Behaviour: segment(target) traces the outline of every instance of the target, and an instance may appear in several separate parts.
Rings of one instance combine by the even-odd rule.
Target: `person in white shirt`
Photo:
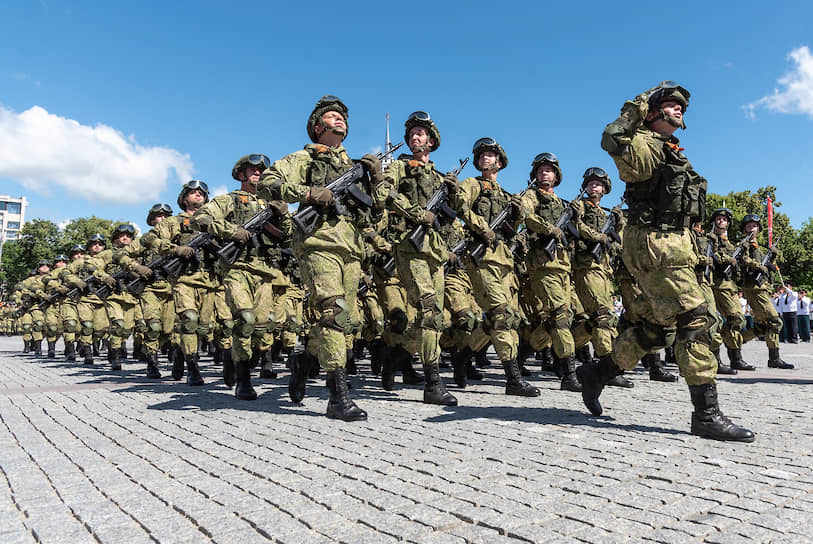
[[[811,301],[807,294],[805,289],[800,288],[798,292],[798,301],[797,316],[799,335],[802,342],[810,342],[811,334],[810,326],[811,308]]]
[[[783,289],[780,289],[780,298],[782,310],[781,315],[783,319],[787,342],[792,343],[798,343],[799,334],[798,329],[797,311],[798,305],[798,293],[794,291],[791,283],[786,283]]]

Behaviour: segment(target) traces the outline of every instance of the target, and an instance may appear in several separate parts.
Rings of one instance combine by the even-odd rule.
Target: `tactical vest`
[[[478,215],[484,218],[487,223],[491,224],[492,221],[510,202],[511,195],[504,190],[495,182],[494,184],[478,175],[477,179],[480,185],[480,193],[472,205],[471,210]]]
[[[537,200],[537,205],[534,213],[541,218],[552,225],[558,221],[565,209],[565,203],[554,194],[541,191],[537,189],[535,193]],[[531,233],[529,236],[532,245],[541,247],[547,244],[550,238],[539,233]]]
[[[403,162],[405,172],[404,176],[399,182],[398,190],[414,205],[425,208],[428,201],[443,183],[442,175],[429,164],[423,164],[407,155],[403,155],[398,159]],[[415,224],[403,216],[392,214],[390,218],[390,228],[393,232],[401,234],[413,228]],[[451,234],[451,222],[440,217],[441,223],[441,236],[445,238]]]
[[[191,218],[192,214],[188,214],[185,212],[177,217],[179,228],[179,233],[174,241],[178,245],[187,245],[200,231],[195,228],[191,223]]]
[[[598,233],[600,232],[607,218],[607,214],[598,206],[594,206],[585,199],[583,199],[583,213],[581,217],[581,222],[591,229]],[[594,242],[588,242],[581,239],[576,241],[576,248],[577,252],[585,252],[591,250],[594,245]]]
[[[659,165],[651,179],[645,182],[627,184],[625,194],[629,209],[630,224],[635,225],[643,224],[666,230],[690,227],[695,221],[705,221],[707,180],[695,172],[686,157],[670,142],[664,142],[663,148],[664,154],[663,162]]]
[[[307,186],[318,187],[324,187],[343,174],[353,166],[353,161],[348,158],[345,152],[339,154],[332,152],[330,147],[318,144],[309,144],[304,147],[312,159],[308,165],[306,175]],[[354,202],[350,199],[345,203],[352,218],[356,220],[363,218],[367,224],[370,218],[370,210],[363,210],[354,206]],[[359,189],[369,194],[371,191],[361,182],[367,178],[366,174],[355,184]],[[328,214],[335,213],[335,209],[328,208]]]
[[[145,234],[141,239],[141,243],[143,250],[141,257],[142,263],[146,265],[149,264],[159,257],[159,254],[157,250],[153,248],[153,243],[156,238],[155,229],[153,228]]]

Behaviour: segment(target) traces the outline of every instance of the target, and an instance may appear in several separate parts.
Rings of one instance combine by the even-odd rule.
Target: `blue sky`
[[[405,117],[417,108],[430,112],[442,134],[442,147],[432,156],[440,170],[451,170],[479,136],[493,136],[506,148],[510,163],[499,179],[509,190],[523,189],[533,156],[542,151],[557,153],[565,175],[558,192],[566,199],[576,195],[584,168],[601,165],[617,183],[608,203],[615,203],[622,192],[616,169],[599,144],[602,128],[616,117],[624,101],[665,79],[677,80],[693,93],[685,131],[678,134],[689,158],[716,194],[776,185],[781,209],[797,228],[811,216],[813,69],[810,2],[681,2],[677,3],[567,2],[344,3],[220,2],[79,2],[11,0],[0,5],[0,193],[29,198],[28,218],[43,217],[57,222],[88,215],[130,220],[143,227],[147,208],[158,200],[174,205],[181,183],[193,177],[222,192],[236,187],[229,174],[237,157],[257,151],[276,159],[307,144],[305,121],[319,95],[338,94],[350,108],[348,150],[354,158],[383,146],[385,113],[390,113],[393,141],[401,141]],[[470,164],[463,175],[477,173]]]

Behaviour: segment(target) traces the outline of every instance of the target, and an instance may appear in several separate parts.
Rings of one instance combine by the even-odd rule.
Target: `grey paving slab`
[[[1,338],[0,348],[0,542],[210,542],[242,544],[261,540],[300,544],[329,542],[458,544],[480,542],[740,542],[745,541],[810,542],[807,528],[813,509],[813,346],[781,344],[783,357],[798,366],[794,371],[767,369],[765,344],[747,343],[743,355],[759,369],[719,379],[720,404],[728,416],[758,433],[754,444],[731,444],[698,439],[688,433],[691,409],[685,384],[652,383],[641,369],[630,373],[635,389],[608,388],[602,397],[606,416],[586,416],[579,395],[559,391],[557,379],[538,372],[530,379],[544,391],[539,399],[505,397],[502,373],[496,364],[485,369],[486,379],[456,393],[461,404],[454,408],[422,405],[420,388],[398,386],[385,393],[364,359],[360,374],[351,378],[354,398],[369,414],[368,422],[340,423],[323,417],[327,396],[323,381],[310,382],[304,403],[295,406],[287,399],[287,371],[277,380],[258,382],[256,402],[237,402],[208,358],[202,360],[205,387],[194,388],[169,380],[147,382],[142,364],[126,361],[123,372],[19,355],[20,338]]]

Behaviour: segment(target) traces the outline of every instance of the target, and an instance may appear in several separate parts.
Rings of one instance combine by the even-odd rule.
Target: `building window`
[[[7,225],[7,229],[12,230],[19,230],[20,228],[20,223],[18,222],[8,222]]]
[[[6,232],[6,240],[16,240],[18,237],[18,233],[16,232]]]
[[[21,204],[19,203],[8,202],[7,204],[6,202],[6,210],[8,214],[20,214],[21,212]]]

